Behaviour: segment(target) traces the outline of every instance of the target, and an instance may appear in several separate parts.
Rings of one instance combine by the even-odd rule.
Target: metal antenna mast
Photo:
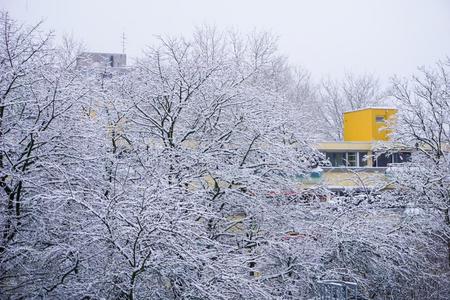
[[[125,54],[125,49],[126,39],[125,32],[123,32],[122,35],[122,53]]]

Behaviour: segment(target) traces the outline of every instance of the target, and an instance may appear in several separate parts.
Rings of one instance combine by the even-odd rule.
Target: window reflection
[[[351,152],[325,152],[326,158],[330,163],[332,167],[367,167],[367,161],[368,151],[353,151]]]

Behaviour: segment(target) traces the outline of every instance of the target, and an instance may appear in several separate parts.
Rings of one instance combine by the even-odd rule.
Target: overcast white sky
[[[11,17],[27,23],[34,23],[41,19],[45,20],[45,28],[54,30],[57,36],[70,32],[78,39],[82,40],[90,51],[121,52],[121,36],[124,31],[127,38],[126,51],[129,56],[137,56],[145,46],[153,43],[156,35],[190,34],[196,25],[211,24],[223,29],[234,27],[245,33],[255,29],[268,30],[279,36],[279,50],[289,58],[291,63],[301,65],[311,71],[316,78],[325,75],[340,77],[347,71],[373,73],[385,80],[393,74],[410,75],[418,65],[429,65],[450,55],[450,0],[253,0],[126,0],[0,0],[0,8],[10,12]]]

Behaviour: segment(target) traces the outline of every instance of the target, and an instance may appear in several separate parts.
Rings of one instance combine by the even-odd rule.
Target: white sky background
[[[279,51],[289,57],[291,64],[300,65],[311,71],[315,79],[324,76],[341,77],[345,72],[372,73],[384,81],[394,74],[409,76],[419,65],[429,65],[450,55],[450,0],[262,0],[147,0],[0,0],[0,9],[9,11],[11,17],[22,22],[33,23],[43,19],[45,29],[52,29],[59,38],[63,34],[73,34],[75,38],[84,42],[88,50],[103,52],[122,52],[121,33],[126,33],[126,52],[129,57],[139,56],[146,45],[154,43],[156,35],[167,35],[190,34],[195,27],[203,24],[214,25],[221,29],[236,28],[245,33],[254,30],[267,30],[279,36]]]

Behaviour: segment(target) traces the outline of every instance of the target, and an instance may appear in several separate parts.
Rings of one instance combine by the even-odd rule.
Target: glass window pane
[[[394,153],[393,156],[393,162],[396,163],[400,163],[401,161],[400,154],[398,153]]]
[[[366,167],[367,165],[367,160],[368,152],[359,152],[359,167]]]
[[[384,154],[380,154],[376,159],[375,164],[376,167],[387,167],[388,164],[392,162],[392,157],[383,153]]]
[[[337,152],[336,155],[336,166],[341,167],[345,167],[346,165],[346,161],[345,152]]]
[[[411,160],[411,153],[407,152],[401,152],[399,153],[395,153],[393,157],[394,163],[402,163],[407,162]]]
[[[400,155],[402,162],[411,162],[411,153],[409,152],[401,152]]]
[[[347,152],[347,166],[352,167],[356,167],[357,165],[357,156],[356,152]]]
[[[384,116],[376,116],[376,123],[384,123],[385,119]]]
[[[335,157],[334,153],[326,152],[325,151],[326,159],[330,162],[331,166],[334,166],[335,162]]]
[[[326,158],[330,161],[331,165],[331,166],[336,167],[345,166],[345,153],[343,152],[326,152]]]

